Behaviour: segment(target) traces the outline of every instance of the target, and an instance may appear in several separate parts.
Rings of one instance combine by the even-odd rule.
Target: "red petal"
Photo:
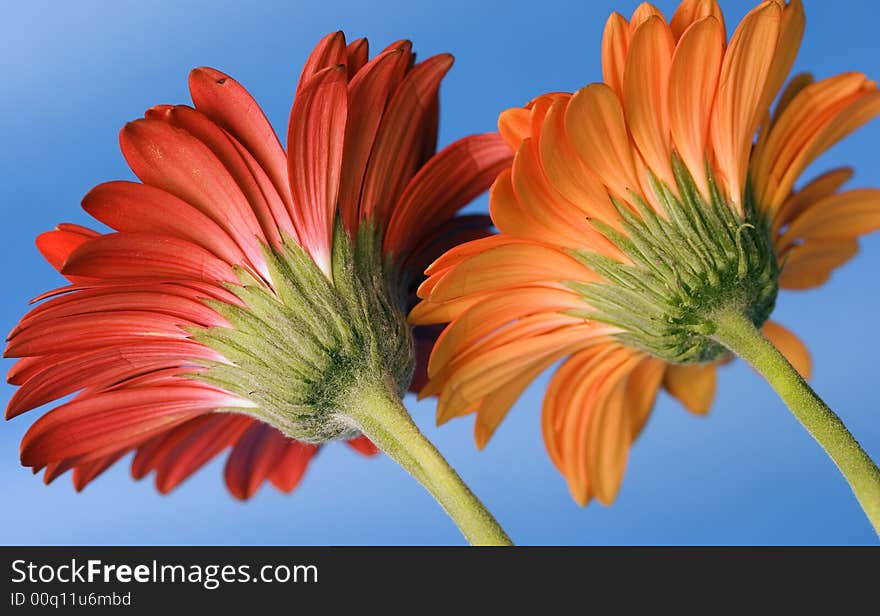
[[[98,459],[82,463],[76,466],[73,471],[73,483],[75,488],[78,492],[83,490],[87,484],[96,478],[121,458],[130,452],[126,449],[103,457]]]
[[[474,214],[457,216],[436,227],[429,233],[421,237],[418,244],[403,262],[403,267],[415,276],[411,286],[415,290],[425,279],[423,272],[440,257],[456,246],[491,235],[492,219],[488,215]],[[418,301],[414,298],[411,307]]]
[[[83,198],[82,206],[90,215],[117,231],[155,234],[177,237],[201,246],[229,264],[239,264],[245,261],[245,255],[229,235],[209,217],[188,203],[163,190],[141,183],[121,181],[115,181],[98,185]]]
[[[115,233],[96,238],[76,249],[68,258],[62,273],[83,276],[107,278],[128,278],[191,279],[207,282],[237,282],[237,278],[229,265],[200,246],[178,238],[140,233]]]
[[[442,332],[444,326],[440,325],[431,325],[427,326],[415,326],[413,330],[415,365],[412,378],[409,386],[408,391],[418,394],[427,384],[429,380],[427,369],[431,352],[439,336]]]
[[[77,248],[90,239],[101,234],[86,228],[75,225],[58,225],[55,230],[40,234],[36,240],[36,246],[43,256],[54,268],[60,272],[68,256]],[[79,281],[77,277],[68,277],[73,282]]]
[[[108,287],[99,287],[57,297],[37,306],[27,313],[9,335],[9,339],[17,336],[19,332],[34,327],[50,327],[53,319],[77,315],[85,315],[122,310],[133,310],[154,312],[176,317],[195,325],[206,327],[219,326],[229,326],[228,322],[202,301],[204,295],[195,290],[180,286],[167,285],[123,286],[118,288]]]
[[[43,369],[46,361],[57,361],[70,355],[52,355],[48,356],[24,357],[15,362],[7,375],[7,383],[18,386],[22,384],[36,373]]]
[[[244,415],[230,414],[223,413],[216,420],[182,442],[169,453],[157,468],[156,481],[157,489],[162,493],[167,493],[176,487],[218,454],[235,442],[254,420]]]
[[[269,477],[274,486],[280,490],[288,493],[294,490],[300,483],[310,462],[319,450],[319,446],[288,439],[285,450],[276,463],[274,470]]]
[[[317,74],[299,89],[291,111],[288,136],[289,164],[289,177],[294,206],[292,216],[303,246],[326,274],[330,274],[330,256],[343,150],[347,109],[347,83],[344,65],[327,68]]]
[[[288,439],[274,428],[262,422],[256,422],[249,427],[238,440],[229,456],[225,469],[225,480],[230,491],[237,499],[246,500],[253,496],[263,482],[275,469],[278,462],[285,451]]]
[[[366,173],[361,204],[361,210],[364,217],[373,217],[379,224],[387,222],[392,204],[396,202],[406,184],[421,164],[425,146],[426,128],[430,128],[432,106],[442,79],[451,66],[453,59],[451,55],[443,54],[431,58],[415,66],[406,76],[390,102],[381,122]]]
[[[267,176],[253,157],[224,130],[202,113],[185,106],[176,106],[168,114],[169,121],[174,125],[187,131],[205,144],[218,158],[236,182],[248,201],[265,235],[273,246],[280,246],[281,242],[280,227],[292,235],[293,226],[284,203]]]
[[[169,340],[160,342],[139,342],[133,345],[116,346],[77,354],[53,361],[45,361],[43,369],[30,377],[14,394],[9,401],[6,411],[7,419],[87,387],[99,389],[110,386],[131,377],[161,369],[186,365],[198,359],[218,359],[216,352],[198,343],[186,340]]]
[[[402,41],[399,47],[384,51],[366,65],[349,84],[349,112],[346,129],[343,164],[339,193],[339,210],[347,229],[353,233],[360,220],[360,197],[366,168],[386,105],[402,79],[410,62],[410,42]]]
[[[5,357],[21,357],[91,350],[120,343],[154,341],[165,339],[179,340],[187,338],[188,334],[181,327],[187,325],[181,319],[156,313],[136,311],[119,311],[107,314],[101,313],[93,315],[68,317],[57,319],[50,330],[44,328],[27,330],[14,337],[6,347]]]
[[[24,466],[41,466],[67,458],[82,456],[94,459],[117,452],[142,442],[189,419],[230,404],[231,400],[229,394],[193,383],[129,389],[102,393],[69,402],[44,415],[33,424],[24,436],[21,446],[21,459]]]
[[[461,139],[446,147],[426,164],[409,183],[399,201],[392,211],[385,239],[386,250],[392,254],[406,255],[421,238],[413,229],[429,229],[451,217],[461,208],[487,189],[503,169],[511,164],[513,153],[497,133],[486,133]]]
[[[337,31],[326,35],[321,39],[310,54],[304,66],[300,76],[296,95],[299,96],[309,80],[318,73],[327,68],[345,64],[347,60],[347,50],[345,38],[343,31]]]
[[[267,174],[276,190],[289,209],[292,205],[287,174],[287,157],[277,136],[260,107],[246,90],[236,81],[224,73],[203,66],[192,71],[189,77],[189,88],[196,108],[226,130],[251,153],[260,166]]]
[[[178,129],[163,121],[145,119],[128,123],[120,132],[120,143],[123,154],[132,170],[143,182],[167,191],[191,204],[212,219],[232,237],[256,269],[262,273],[265,269],[264,257],[261,252],[260,242],[266,239],[256,217],[247,200],[232,177],[215,154],[203,143],[184,130]]]
[[[365,456],[373,456],[379,453],[380,449],[375,445],[365,436],[362,435],[354,439],[347,441],[347,443],[352,449]]]
[[[346,51],[346,61],[348,76],[350,80],[366,64],[369,57],[369,47],[368,40],[362,37],[348,44]]]

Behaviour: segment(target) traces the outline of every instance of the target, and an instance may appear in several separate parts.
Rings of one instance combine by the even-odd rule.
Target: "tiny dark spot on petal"
[[[227,80],[227,78],[223,77],[225,78],[218,79],[216,83],[220,85],[223,85]]]

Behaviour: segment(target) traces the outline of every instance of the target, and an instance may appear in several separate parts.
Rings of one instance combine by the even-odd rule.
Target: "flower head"
[[[453,59],[444,53],[415,64],[409,41],[399,41],[369,60],[366,38],[347,44],[341,31],[326,36],[312,52],[301,74],[291,114],[285,151],[258,105],[239,83],[219,71],[203,67],[190,73],[189,84],[194,105],[158,105],[120,131],[121,151],[140,182],[118,181],[98,185],[83,200],[84,209],[114,231],[106,234],[68,223],[38,237],[38,249],[71,283],[44,295],[11,333],[5,356],[20,358],[7,377],[19,388],[7,406],[7,419],[75,393],[37,420],[24,437],[21,449],[22,464],[44,471],[46,482],[71,469],[78,490],[127,453],[135,451],[131,473],[139,478],[155,470],[158,489],[165,493],[230,446],[225,479],[234,496],[248,499],[266,479],[283,491],[293,490],[322,442],[343,438],[365,455],[377,451],[341,413],[339,397],[361,378],[388,381],[399,394],[409,385],[414,363],[411,332],[403,317],[426,264],[455,243],[486,235],[487,217],[456,216],[457,210],[485,189],[510,158],[510,150],[497,135],[479,135],[459,140],[436,154],[438,88]]]
[[[729,358],[726,349],[713,339],[715,310],[734,307],[762,329],[804,374],[809,372],[809,356],[800,341],[769,318],[780,288],[809,288],[823,283],[833,270],[855,254],[857,237],[880,227],[880,190],[839,190],[851,171],[834,170],[796,190],[794,185],[807,166],[833,144],[880,112],[877,84],[854,72],[818,81],[801,74],[779,93],[794,61],[805,23],[801,2],[763,1],[743,19],[728,42],[722,13],[714,0],[685,0],[669,22],[651,4],[642,4],[628,21],[616,13],[607,21],[602,47],[603,83],[590,84],[574,94],[550,93],[500,115],[499,131],[516,152],[512,167],[500,173],[490,193],[490,213],[501,234],[456,247],[431,265],[411,320],[416,323],[451,322],[433,350],[425,395],[439,394],[438,421],[476,411],[476,444],[484,446],[520,393],[541,372],[562,358],[544,399],[542,427],[548,452],[581,505],[595,497],[607,505],[618,493],[630,446],[645,424],[661,385],[697,415],[707,413],[715,390],[716,366]]]

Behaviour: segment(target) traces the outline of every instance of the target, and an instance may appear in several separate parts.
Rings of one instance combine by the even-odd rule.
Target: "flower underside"
[[[405,392],[413,371],[412,340],[403,309],[405,299],[401,290],[389,288],[388,264],[382,257],[374,225],[362,224],[353,242],[338,223],[332,251],[332,282],[298,244],[287,237],[281,250],[264,248],[272,289],[241,268],[236,271],[241,284],[226,285],[242,302],[242,306],[211,300],[210,306],[228,320],[230,326],[192,330],[193,338],[219,352],[227,362],[198,361],[209,368],[192,377],[216,385],[256,404],[250,413],[278,428],[289,437],[312,443],[358,436],[360,432],[344,412],[342,397],[359,386],[359,380],[373,384],[391,381],[401,396]]]
[[[582,295],[592,308],[577,315],[616,326],[624,330],[616,336],[623,342],[672,363],[697,363],[714,361],[726,355],[726,349],[711,338],[714,332],[713,313],[720,308],[737,307],[759,328],[769,318],[777,299],[779,270],[766,217],[760,213],[750,189],[746,190],[741,214],[724,199],[709,171],[709,201],[703,197],[684,164],[676,157],[673,162],[677,193],[655,178],[651,178],[653,190],[666,216],[659,215],[636,195],[631,195],[636,211],[616,199],[614,203],[622,218],[619,230],[597,220],[592,224],[628,258],[629,263],[585,250],[573,251],[574,255],[603,277],[601,282],[568,282],[568,286]]]

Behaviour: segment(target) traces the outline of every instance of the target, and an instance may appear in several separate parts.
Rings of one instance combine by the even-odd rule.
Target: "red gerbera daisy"
[[[493,134],[465,137],[435,155],[438,115],[438,88],[453,59],[445,53],[415,64],[409,41],[396,42],[369,61],[366,38],[347,44],[341,31],[326,36],[312,52],[302,72],[291,114],[285,151],[258,105],[239,83],[215,69],[201,68],[190,73],[189,84],[194,106],[156,106],[120,131],[122,153],[140,182],[116,181],[96,186],[82,201],[86,212],[115,231],[105,234],[66,223],[36,239],[41,252],[71,283],[35,299],[38,303],[11,332],[5,356],[18,358],[7,379],[19,388],[8,404],[7,419],[75,393],[37,420],[23,438],[20,460],[50,481],[71,468],[78,491],[125,454],[135,451],[131,473],[138,479],[155,470],[157,489],[166,493],[228,447],[225,481],[234,497],[249,499],[266,479],[284,492],[295,488],[322,441],[340,438],[368,456],[378,451],[352,424],[334,414],[348,381],[368,372],[393,381],[400,393],[413,373],[412,342],[403,318],[426,265],[452,245],[484,235],[490,221],[484,216],[455,216],[460,208],[484,190],[511,158],[507,146]],[[416,331],[418,358],[427,357],[436,331]]]

